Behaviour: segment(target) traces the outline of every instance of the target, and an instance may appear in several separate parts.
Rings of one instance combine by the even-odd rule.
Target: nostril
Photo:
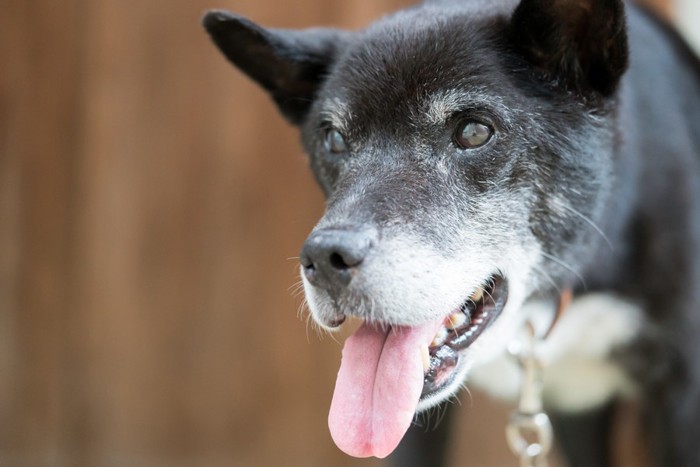
[[[349,269],[351,266],[347,264],[342,255],[334,251],[330,256],[329,260],[332,267],[340,271]]]
[[[303,273],[306,278],[312,283],[314,283],[316,279],[316,268],[313,262],[306,256],[302,255],[301,260],[301,264],[303,269]]]
[[[306,245],[300,256],[300,263],[305,269],[308,268],[314,268],[314,266],[313,262],[310,257],[307,253],[306,249],[307,251]]]
[[[317,273],[316,269],[312,266],[310,267],[304,267],[303,272],[305,278],[312,284],[316,284],[317,280]]]

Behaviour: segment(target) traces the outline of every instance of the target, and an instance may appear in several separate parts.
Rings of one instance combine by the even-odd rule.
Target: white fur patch
[[[611,352],[616,348],[629,342],[639,331],[642,321],[640,309],[635,304],[610,294],[597,293],[585,295],[575,300],[562,317],[550,336],[540,347],[540,355],[545,366],[544,379],[544,398],[547,405],[563,411],[582,411],[596,407],[617,396],[628,397],[635,394],[636,388],[621,368],[609,359]],[[512,357],[502,353],[499,357],[474,367],[469,377],[468,383],[485,390],[494,396],[514,400],[519,396],[521,372]],[[545,316],[552,314],[540,303],[532,303],[522,308],[523,319],[530,318],[541,323],[546,322]]]
[[[320,112],[321,119],[330,123],[332,127],[337,129],[342,132],[346,132],[350,126],[351,112],[347,102],[337,97],[327,101],[324,108]]]

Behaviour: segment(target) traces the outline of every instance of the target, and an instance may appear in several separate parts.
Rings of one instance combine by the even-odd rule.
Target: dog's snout
[[[350,283],[356,270],[363,262],[376,242],[377,234],[375,229],[364,227],[344,227],[342,228],[328,228],[320,229],[312,233],[306,241],[301,252],[301,262],[304,269],[304,274],[308,281],[314,285],[326,289],[331,289],[346,286]]]

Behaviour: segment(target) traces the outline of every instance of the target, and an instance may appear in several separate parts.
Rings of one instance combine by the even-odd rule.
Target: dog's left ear
[[[219,49],[230,61],[269,92],[284,116],[292,123],[297,125],[303,122],[313,101],[317,90],[334,60],[337,52],[347,33],[336,29],[319,28],[297,31],[264,28],[243,17],[219,10],[207,12],[202,21],[204,26]]]
[[[628,49],[624,6],[622,0],[522,0],[516,9],[512,18],[510,28],[513,44],[525,54],[527,60],[548,78],[556,81],[577,92],[596,92],[607,97],[615,91],[628,63]]]

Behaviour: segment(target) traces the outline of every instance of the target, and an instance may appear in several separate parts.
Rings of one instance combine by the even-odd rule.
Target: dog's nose
[[[311,284],[329,290],[348,285],[360,264],[365,260],[369,252],[376,242],[377,234],[375,228],[363,227],[326,228],[317,230],[309,236],[304,245],[300,256],[305,276]]]

